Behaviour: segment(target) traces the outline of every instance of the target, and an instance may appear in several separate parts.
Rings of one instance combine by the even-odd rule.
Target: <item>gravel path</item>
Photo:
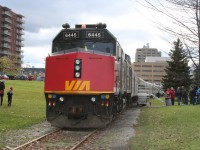
[[[45,134],[51,132],[51,131],[57,129],[53,127],[51,127],[51,125],[46,121],[28,128],[22,130],[22,129],[15,131],[10,131],[5,134],[0,140],[0,144],[2,144],[12,148],[15,147],[16,147],[25,143],[32,140]]]
[[[124,112],[112,123],[106,128],[105,127],[104,132],[101,133],[96,140],[94,140],[95,142],[90,144],[86,149],[92,149],[91,147],[98,150],[127,150],[129,149],[128,144],[129,139],[135,135],[135,131],[133,127],[136,123],[137,125],[137,120],[139,116],[140,112],[140,109],[138,108],[130,108]]]
[[[137,118],[138,118],[140,113],[140,109],[138,108],[129,108],[117,117],[109,126],[102,130],[98,136],[83,148],[86,150],[128,150],[128,142],[130,138],[134,136],[135,132],[133,126],[138,123],[137,122]],[[9,147],[13,148],[32,140],[56,129],[56,128],[52,127],[49,123],[45,121],[40,124],[35,125],[29,128],[24,129],[13,132],[9,132],[4,135],[0,140],[0,144],[3,144]]]

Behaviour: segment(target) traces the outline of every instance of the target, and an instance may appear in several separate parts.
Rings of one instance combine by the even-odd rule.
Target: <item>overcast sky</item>
[[[172,46],[167,42],[176,40],[174,39],[169,39],[168,35],[156,28],[152,20],[160,19],[160,16],[156,15],[140,5],[134,0],[65,0],[42,0],[38,1],[34,0],[1,0],[0,5],[10,8],[14,12],[23,15],[25,23],[24,27],[24,46],[22,49],[24,52],[24,57],[23,61],[25,66],[30,65],[36,67],[44,67],[45,59],[46,56],[51,53],[51,44],[52,40],[56,35],[62,28],[62,24],[69,23],[73,27],[77,24],[95,24],[99,22],[106,23],[107,25],[107,29],[111,31],[116,37],[123,48],[124,51],[131,56],[134,63],[136,48],[141,48],[148,42],[151,48],[156,48],[161,51],[163,56],[167,56],[166,52],[168,52]]]

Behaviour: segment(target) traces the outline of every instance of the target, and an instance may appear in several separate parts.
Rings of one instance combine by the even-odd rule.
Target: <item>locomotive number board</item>
[[[79,38],[79,32],[77,31],[72,31],[70,32],[63,32],[63,39],[74,39]]]
[[[86,31],[86,38],[104,38],[104,36],[103,32],[99,31]]]

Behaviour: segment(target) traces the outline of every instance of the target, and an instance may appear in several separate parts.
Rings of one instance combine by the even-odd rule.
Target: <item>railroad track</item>
[[[58,129],[60,130],[55,130],[42,136],[35,139],[19,146],[13,148],[8,146],[2,150],[22,150],[33,149],[31,150],[38,149],[44,149],[46,148],[42,146],[42,144],[48,141],[52,141],[49,139],[56,138],[58,136],[62,136],[62,135],[58,133],[60,132],[61,134],[62,130]],[[95,130],[87,132],[80,136],[77,131],[62,131],[66,134],[63,136],[68,137],[68,135],[70,140],[70,136],[78,137],[78,140],[76,137],[73,141],[69,141],[71,142],[68,146],[60,147],[60,145],[57,149],[56,146],[52,148],[57,150],[62,149],[71,150],[75,150],[79,148],[83,145],[83,143],[90,139],[98,130],[98,129]],[[65,142],[67,141],[63,141],[63,143]]]
[[[69,149],[71,150],[76,150],[78,148],[86,141],[98,131],[98,129],[97,129],[93,131],[86,136],[80,141],[74,145],[74,146]]]
[[[58,130],[53,130],[53,131],[48,133],[33,140],[19,146],[14,148],[12,148],[8,146],[6,146],[6,149],[11,150],[17,150],[24,149],[29,145],[44,138],[59,131],[62,129],[56,129]]]

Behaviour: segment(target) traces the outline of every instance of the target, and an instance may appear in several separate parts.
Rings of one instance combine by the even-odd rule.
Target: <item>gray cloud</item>
[[[25,25],[25,47],[23,48],[25,52],[25,61],[34,62],[34,64],[39,63],[40,60],[43,64],[43,57],[50,52],[51,44],[52,39],[54,38],[58,31],[62,29],[62,24],[69,23],[73,28],[75,24],[88,23],[95,23],[102,22],[107,24],[108,28],[118,39],[122,46],[126,48],[125,51],[131,55],[134,55],[134,50],[139,47],[142,47],[143,45],[151,40],[153,36],[157,36],[156,32],[150,32],[152,29],[148,26],[146,21],[135,9],[136,5],[133,1],[125,0],[62,0],[42,0],[38,1],[32,0],[1,0],[1,5],[9,8],[13,11],[24,16]],[[43,55],[42,57],[34,55],[34,52],[39,50],[37,49],[42,49]],[[47,46],[49,48],[42,48]]]

